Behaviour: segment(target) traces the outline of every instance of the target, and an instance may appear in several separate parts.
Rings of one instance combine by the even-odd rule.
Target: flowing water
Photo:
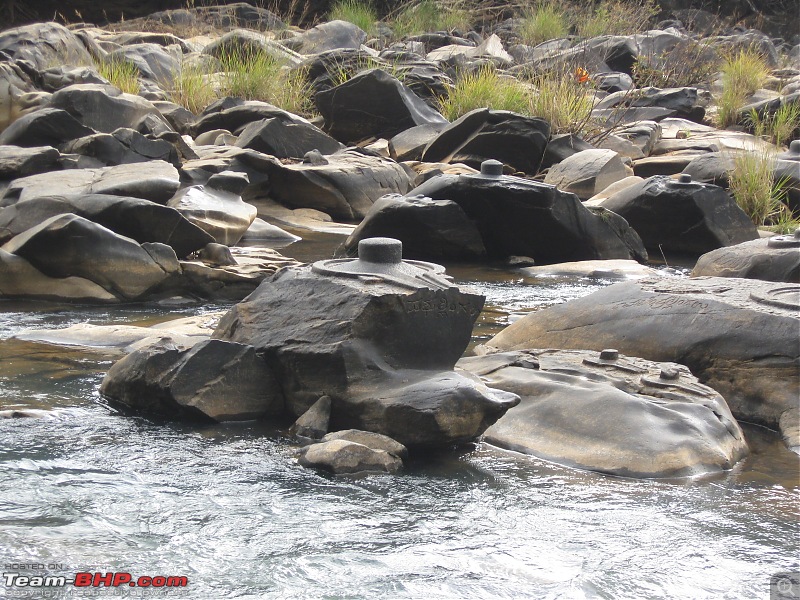
[[[280,431],[260,423],[205,425],[166,424],[118,414],[99,399],[97,388],[111,361],[79,350],[68,351],[7,339],[21,329],[58,327],[76,323],[149,323],[221,308],[217,306],[174,308],[139,306],[108,308],[1,302],[0,311],[0,407],[43,409],[40,418],[0,419],[0,564],[5,572],[41,572],[68,576],[78,572],[128,572],[135,576],[187,576],[190,585],[183,589],[124,588],[88,590],[94,597],[277,598],[770,598],[770,577],[778,572],[800,571],[798,511],[800,496],[797,456],[786,451],[775,432],[744,426],[753,454],[729,473],[700,479],[631,480],[578,471],[481,444],[419,459],[399,476],[336,477],[301,468],[295,463],[293,442]],[[488,296],[487,308],[475,331],[479,342],[522,312],[588,293],[604,283],[587,281],[533,285],[504,269],[461,267],[451,271],[460,282],[470,282]],[[323,237],[283,250],[304,260],[330,256],[333,240]],[[5,588],[0,580],[0,597],[76,597],[86,589],[42,590]]]

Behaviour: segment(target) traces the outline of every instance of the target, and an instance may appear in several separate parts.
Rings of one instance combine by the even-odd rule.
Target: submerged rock
[[[532,313],[517,321],[487,342],[487,347],[501,351],[525,349],[536,345],[554,348],[593,349],[616,348],[628,355],[661,362],[674,362],[688,366],[701,382],[722,394],[736,418],[777,428],[784,413],[796,407],[800,391],[800,286],[730,278],[704,277],[689,280],[649,279],[616,284],[579,299]]]
[[[621,355],[611,349],[600,353],[578,350],[523,350],[462,359],[458,366],[480,376],[487,384],[519,395],[523,400],[487,430],[484,439],[492,444],[572,466],[622,476],[651,478],[699,475],[729,469],[749,452],[742,431],[721,396],[709,387],[699,384],[686,367],[671,363],[657,363]]]

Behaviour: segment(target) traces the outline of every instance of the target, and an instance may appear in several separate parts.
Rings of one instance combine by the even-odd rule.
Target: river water
[[[633,480],[582,472],[481,444],[419,459],[398,476],[336,477],[301,468],[295,463],[293,442],[281,431],[260,423],[205,425],[166,424],[118,414],[99,399],[97,387],[112,361],[79,351],[65,351],[7,339],[20,329],[58,327],[76,323],[149,323],[224,307],[76,307],[0,301],[0,403],[3,408],[44,409],[42,418],[0,419],[0,564],[5,572],[21,572],[25,564],[55,576],[98,571],[188,577],[189,587],[179,590],[133,588],[89,590],[94,597],[269,598],[770,598],[770,577],[779,572],[800,571],[800,481],[797,456],[786,450],[775,433],[745,424],[752,455],[726,474],[699,479]],[[459,281],[472,283],[489,297],[476,330],[476,341],[487,338],[517,313],[592,292],[603,282],[578,281],[533,285],[502,269],[460,267],[451,271]],[[283,250],[305,261],[329,256],[333,241],[324,237]],[[0,580],[0,597],[79,597],[77,588],[39,591],[6,588]]]

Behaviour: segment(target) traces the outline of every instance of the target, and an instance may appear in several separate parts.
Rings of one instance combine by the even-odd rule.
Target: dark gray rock
[[[325,120],[325,129],[336,139],[345,143],[355,143],[373,137],[389,138],[404,130],[422,124],[447,124],[446,119],[402,83],[385,71],[378,69],[370,69],[331,89],[315,94],[315,104]]]
[[[355,428],[387,435],[408,446],[440,446],[470,441],[518,400],[513,395],[495,392],[451,371],[469,341],[472,325],[482,305],[482,297],[462,292],[441,277],[442,268],[424,263],[401,263],[395,242],[376,240],[362,243],[361,257],[358,261],[342,260],[316,262],[312,269],[285,269],[232,309],[221,321],[213,337],[251,344],[278,374],[290,414],[301,415],[323,394],[332,397],[331,429]]]
[[[374,237],[390,237],[402,241],[405,256],[411,259],[437,261],[481,260],[487,256],[479,231],[456,202],[448,200],[434,200],[420,196],[403,196],[395,194],[381,197],[373,205],[361,223],[345,242],[345,251],[352,255],[356,254],[358,243],[363,239]]]
[[[697,88],[689,87],[660,89],[652,87],[645,87],[633,93],[626,91],[613,93],[600,100],[594,107],[594,111],[601,111],[605,109],[638,108],[659,108],[671,112],[666,116],[684,118],[701,123],[705,113],[705,107],[709,99],[708,93],[699,93]]]
[[[347,48],[357,49],[367,40],[367,34],[354,24],[339,20],[335,20],[320,24],[285,42],[288,47],[304,54],[315,54],[336,49]]]
[[[279,158],[301,158],[309,151],[316,150],[324,154],[332,154],[344,148],[341,144],[311,124],[286,122],[276,118],[271,118],[252,122],[245,127],[234,145],[240,148],[249,148]]]
[[[221,101],[208,106],[193,126],[193,136],[196,137],[204,132],[219,129],[224,129],[238,135],[247,124],[265,119],[276,118],[288,123],[310,124],[307,120],[265,102],[251,101],[244,101],[237,99],[226,98]]]
[[[796,233],[794,235],[778,236],[771,238],[765,238],[717,249],[701,256],[698,260],[692,272],[693,277],[706,276],[748,278],[779,282],[789,282],[800,283],[800,236]]]
[[[601,206],[623,217],[636,230],[648,250],[655,252],[660,248],[664,251],[697,256],[714,249],[756,239],[758,234],[754,224],[722,188],[712,185],[693,182],[688,177],[688,182],[675,181],[667,177],[656,176],[622,190],[602,202]]]
[[[113,365],[101,384],[100,392],[113,403],[137,412],[174,420],[233,421],[248,420],[281,414],[283,408],[283,399],[275,378],[251,346],[217,340],[210,340],[198,343],[188,350],[177,347],[168,339],[133,352]]]
[[[123,93],[111,86],[94,84],[72,85],[54,93],[48,102],[48,107],[65,110],[84,125],[100,132],[110,133],[122,127],[126,128],[137,129],[144,118],[150,115],[161,121],[164,127],[170,129],[158,110],[152,103],[139,96]]]
[[[54,108],[43,108],[29,113],[17,119],[0,133],[0,145],[12,145],[24,147],[52,146],[58,147],[69,141],[96,133],[92,129],[83,125],[66,111]]]
[[[260,54],[270,56],[280,63],[295,66],[302,62],[302,57],[274,40],[269,39],[264,35],[254,31],[243,29],[234,29],[204,47],[203,54],[220,59],[235,57],[250,57]]]
[[[558,163],[579,152],[594,149],[594,146],[574,134],[554,135],[547,143],[540,167],[542,169],[547,169]]]
[[[180,184],[178,172],[173,165],[162,161],[149,161],[143,163],[127,164],[98,168],[74,169],[63,171],[50,172],[24,177],[12,181],[0,202],[0,207],[39,197],[80,194],[108,194],[141,198],[164,204],[174,195]]]
[[[419,160],[426,146],[447,126],[444,122],[440,124],[425,124],[412,127],[403,131],[392,137],[389,141],[389,152],[390,156],[393,160],[400,161]]]
[[[214,242],[210,242],[201,249],[197,254],[197,258],[206,265],[214,267],[227,266],[233,266],[237,264],[228,246]]]
[[[337,439],[321,443],[314,444],[302,450],[299,461],[302,466],[324,469],[336,474],[348,474],[368,472],[374,472],[397,473],[402,467],[402,460],[384,450],[377,450],[358,443],[342,439]]]
[[[52,22],[33,24],[6,30],[0,33],[0,51],[13,60],[26,60],[33,64],[37,70],[44,70],[57,64],[80,65],[92,65],[92,57],[81,42],[72,32],[62,25]]]
[[[63,148],[64,153],[71,153],[91,157],[106,165],[115,165],[162,160],[170,163],[177,167],[181,164],[177,148],[167,141],[160,139],[151,139],[132,129],[117,129],[113,134],[99,133],[75,140],[66,144]]]
[[[322,396],[304,413],[300,416],[290,429],[290,433],[300,437],[314,439],[320,439],[328,433],[331,411],[331,398],[328,396]]]
[[[411,176],[403,167],[390,159],[366,153],[357,149],[347,149],[325,157],[323,162],[311,158],[301,163],[284,164],[276,159],[266,160],[259,170],[268,176],[268,194],[270,198],[289,208],[311,208],[327,213],[336,219],[347,220],[361,219],[365,216],[376,199],[388,193],[405,194],[411,187]]]
[[[120,235],[130,238],[140,243],[157,242],[171,246],[178,257],[182,258],[213,241],[213,237],[186,219],[176,210],[153,202],[137,198],[96,194],[67,196],[44,196],[20,202],[0,210],[0,244],[50,218],[60,214],[73,213],[105,227]]]
[[[488,159],[498,160],[518,171],[533,174],[537,172],[550,136],[550,126],[545,120],[533,117],[528,117],[508,111],[499,111],[487,109],[476,109],[464,115],[445,128],[434,140],[430,142],[423,153],[422,160],[429,162],[460,162],[477,169],[481,163]]]
[[[132,299],[140,298],[167,278],[169,274],[178,270],[179,266],[174,250],[164,244],[148,243],[143,246],[106,228],[73,214],[61,214],[51,218],[15,237],[1,248],[25,259],[45,275],[57,278],[75,276],[84,278],[94,282],[121,298]]]
[[[487,384],[519,395],[523,400],[487,430],[484,439],[489,443],[567,465],[620,476],[647,478],[694,476],[729,469],[749,452],[744,436],[723,398],[711,388],[701,385],[687,368],[673,363],[657,363],[620,355],[608,349],[602,353],[579,350],[523,350],[462,359],[457,365],[482,378]]]
[[[46,146],[25,148],[11,145],[0,145],[0,180],[17,178],[58,169],[59,152],[54,147]]]
[[[566,158],[559,163],[551,167],[545,177],[544,182],[555,186],[561,190],[574,193],[582,200],[586,200],[605,189],[610,185],[627,177],[632,174],[632,170],[624,165],[619,155],[615,151],[606,149],[591,149],[578,152]]]
[[[535,312],[517,321],[489,341],[486,346],[503,351],[524,349],[536,345],[558,348],[593,349],[616,348],[625,354],[661,362],[674,362],[685,365],[705,384],[722,394],[736,418],[778,428],[782,414],[796,408],[800,390],[800,339],[798,335],[800,285],[779,284],[747,279],[705,277],[688,280],[647,279],[613,285],[583,298]],[[800,445],[796,439],[790,446]]]
[[[538,265],[583,260],[622,258],[644,261],[647,255],[636,233],[619,217],[608,211],[596,213],[584,206],[574,194],[563,192],[553,186],[517,177],[484,175],[442,175],[431,179],[414,189],[413,194],[427,196],[436,200],[450,200],[458,204],[480,233],[488,258],[501,259],[511,256],[531,256]]]
[[[153,43],[137,43],[125,45],[120,48],[109,53],[106,60],[131,63],[135,66],[140,76],[157,84],[165,89],[172,87],[175,76],[181,69],[181,63],[178,57],[168,52],[160,45]]]

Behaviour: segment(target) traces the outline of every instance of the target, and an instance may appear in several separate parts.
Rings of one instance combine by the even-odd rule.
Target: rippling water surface
[[[774,433],[755,427],[745,427],[754,454],[731,472],[711,479],[661,481],[630,480],[577,471],[482,444],[418,461],[399,476],[335,477],[300,468],[293,459],[294,443],[280,432],[258,423],[208,426],[165,424],[115,414],[96,394],[109,361],[88,353],[47,350],[6,338],[21,329],[63,326],[79,322],[153,322],[219,307],[188,308],[177,311],[150,307],[82,308],[0,302],[0,401],[4,407],[46,409],[43,418],[0,419],[0,563],[61,563],[60,575],[80,571],[128,571],[135,575],[187,575],[190,583],[183,597],[198,598],[769,598],[769,577],[779,571],[800,570],[798,512],[800,498],[797,457],[786,450]],[[477,337],[487,336],[515,314],[590,292],[601,282],[528,286],[508,272],[463,268],[453,271],[460,281],[473,281],[489,298]]]

